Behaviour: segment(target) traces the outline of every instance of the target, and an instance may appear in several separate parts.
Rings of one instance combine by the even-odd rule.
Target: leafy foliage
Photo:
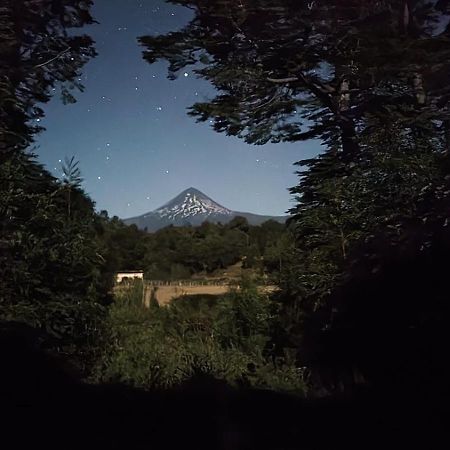
[[[241,291],[233,291],[221,298],[204,296],[181,297],[165,308],[144,308],[141,303],[141,287],[138,281],[132,289],[119,294],[110,310],[108,322],[109,333],[102,362],[97,369],[95,379],[105,381],[118,381],[145,388],[168,387],[179,384],[198,373],[208,374],[233,384],[242,384],[264,388],[296,391],[301,394],[307,390],[302,370],[295,367],[293,362],[270,354],[270,331],[274,316],[273,306],[268,298],[257,293],[255,288],[247,284]]]
[[[163,58],[169,62],[169,78],[174,78],[184,66],[193,65],[196,75],[211,82],[219,93],[212,101],[195,104],[190,113],[201,121],[214,120],[214,130],[243,138],[249,143],[262,144],[268,141],[296,141],[317,137],[330,146],[342,146],[343,151],[352,155],[359,151],[358,132],[368,114],[383,115],[389,110],[400,116],[406,126],[416,121],[414,111],[418,105],[423,120],[448,118],[448,113],[430,106],[438,100],[435,93],[439,92],[441,105],[448,101],[448,82],[440,75],[425,73],[426,67],[435,67],[436,71],[443,74],[449,57],[447,33],[438,33],[436,25],[444,14],[446,6],[423,1],[405,2],[390,1],[380,4],[334,1],[299,2],[266,0],[234,2],[227,0],[199,0],[188,3],[182,0],[173,2],[191,7],[196,15],[183,30],[156,37],[144,36],[139,41],[145,47],[144,58],[151,63]],[[425,93],[426,76],[433,80],[434,87]],[[420,68],[416,63],[419,55],[424,58]],[[425,97],[430,100],[425,108]]]
[[[102,219],[104,231],[101,239],[107,256],[107,262],[115,271],[140,269],[144,270],[146,279],[167,280],[189,279],[193,276],[208,276],[221,269],[226,269],[242,260],[244,269],[251,269],[260,273],[264,273],[275,279],[279,279],[280,263],[284,258],[285,249],[292,245],[293,237],[283,224],[273,221],[268,221],[258,226],[250,226],[244,218],[238,217],[226,225],[214,224],[207,222],[198,227],[168,227],[153,233],[148,233],[138,230],[134,225],[126,226],[117,218],[108,219],[105,212]]]
[[[44,114],[40,104],[48,102],[56,88],[60,86],[62,101],[67,102],[76,101],[70,91],[83,88],[79,81],[81,67],[95,54],[92,38],[68,31],[94,22],[90,14],[91,1],[64,0],[57,2],[50,0],[5,0],[0,7],[0,241],[1,250],[0,279],[0,319],[23,322],[48,332],[49,337],[45,345],[64,353],[77,356],[81,368],[89,363],[90,356],[87,352],[98,334],[112,280],[104,270],[104,260],[100,253],[97,239],[99,227],[92,200],[82,191],[80,171],[74,158],[66,161],[64,183],[55,179],[39,164],[27,149],[32,142],[35,134],[43,129],[37,124]]]
[[[99,330],[99,324],[104,313],[103,308],[108,299],[109,283],[103,268],[104,259],[99,252],[97,241],[97,222],[93,202],[78,188],[72,186],[71,215],[67,216],[66,186],[55,179],[29,156],[16,155],[1,166],[0,171],[2,196],[0,202],[0,210],[7,219],[3,223],[1,236],[2,252],[0,299],[1,304],[0,313],[2,319],[20,321],[45,330],[53,337],[54,342],[47,344],[69,353],[76,352],[92,342]]]
[[[52,96],[53,90],[59,87],[63,101],[68,102],[76,101],[70,92],[74,89],[84,89],[79,82],[80,70],[87,61],[95,55],[92,39],[88,36],[67,32],[72,28],[79,28],[94,22],[90,14],[91,1],[63,0],[56,2],[52,0],[4,0],[0,9],[0,163],[13,152],[27,147],[33,140],[33,135],[42,129],[35,122],[44,116],[39,104],[48,102]]]

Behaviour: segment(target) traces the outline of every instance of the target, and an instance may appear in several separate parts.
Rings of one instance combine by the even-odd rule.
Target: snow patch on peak
[[[186,218],[199,215],[205,216],[206,218],[212,215],[233,215],[232,211],[218,204],[200,192],[192,188],[185,191],[171,202],[156,210],[155,212],[162,217],[173,220],[173,219]]]

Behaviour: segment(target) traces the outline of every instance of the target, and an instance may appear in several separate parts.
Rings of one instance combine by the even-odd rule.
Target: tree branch
[[[282,84],[283,84],[291,82],[300,81],[298,77],[292,76],[294,77],[290,77],[278,79],[268,77],[267,80],[268,81],[273,83]]]
[[[43,63],[33,66],[33,69],[37,69],[47,65],[54,61],[58,59],[63,55],[71,50],[70,46],[57,55],[51,59]]]

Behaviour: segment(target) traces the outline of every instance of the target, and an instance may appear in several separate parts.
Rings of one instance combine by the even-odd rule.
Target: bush
[[[59,352],[76,357],[80,366],[86,366],[93,343],[97,339],[101,322],[105,314],[105,306],[108,302],[112,276],[105,272],[104,260],[98,243],[97,220],[93,202],[78,185],[67,185],[59,182],[38,164],[32,155],[18,154],[0,166],[0,320],[21,322],[46,332],[49,338],[45,345]]]
[[[248,284],[221,297],[205,296],[201,295],[176,299],[166,308],[144,308],[141,303],[128,300],[134,295],[138,296],[139,288],[137,282],[128,293],[122,293],[111,308],[108,320],[108,338],[101,363],[97,366],[94,381],[123,382],[133,386],[149,389],[177,385],[199,373],[207,374],[235,385],[244,385],[269,389],[295,391],[303,394],[306,390],[303,372],[295,367],[294,362],[284,357],[274,358],[269,349],[271,323],[273,319],[272,305],[268,297],[258,294],[256,288]]]

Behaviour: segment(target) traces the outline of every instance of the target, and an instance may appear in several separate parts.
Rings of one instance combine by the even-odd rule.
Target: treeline
[[[225,225],[206,222],[198,227],[167,227],[154,233],[148,233],[139,230],[134,226],[125,226],[117,217],[109,220],[104,212],[102,216],[105,229],[103,240],[107,249],[107,258],[117,271],[139,269],[144,270],[146,279],[163,280],[171,280],[188,279],[194,275],[207,276],[220,269],[224,269],[241,261],[244,269],[253,269],[256,273],[269,276],[273,279],[279,280],[280,272],[288,257],[294,241],[293,234],[286,226],[275,221],[268,221],[260,226],[250,226],[245,218],[237,217]]]

